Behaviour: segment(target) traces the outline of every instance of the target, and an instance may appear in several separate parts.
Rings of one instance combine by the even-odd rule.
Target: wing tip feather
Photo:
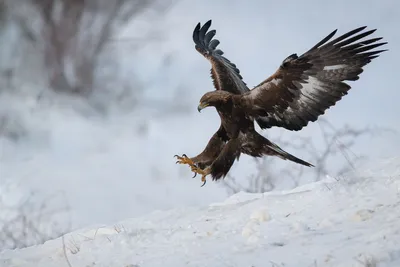
[[[215,50],[216,46],[220,43],[217,39],[213,39],[216,33],[216,29],[210,30],[209,30],[212,23],[211,19],[204,23],[202,26],[200,22],[199,22],[194,29],[193,34],[193,40],[196,46],[196,49],[199,48],[206,50]]]

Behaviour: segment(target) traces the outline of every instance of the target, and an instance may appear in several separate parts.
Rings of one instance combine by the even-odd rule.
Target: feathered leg
[[[212,136],[204,150],[198,155],[194,157],[188,158],[185,153],[181,156],[175,155],[177,159],[176,164],[188,164],[191,168],[192,172],[195,167],[203,169],[212,164],[212,163],[218,156],[229,139],[226,134],[225,130],[221,125],[217,132]],[[195,176],[193,178],[196,176],[197,172],[195,172]]]
[[[211,175],[213,180],[217,180],[222,178],[226,176],[233,164],[235,159],[239,158],[240,154],[240,148],[241,144],[239,138],[235,138],[228,141],[224,147],[221,152],[212,164],[204,169],[196,167],[192,170],[202,176],[201,180],[204,186],[206,182],[206,176]]]

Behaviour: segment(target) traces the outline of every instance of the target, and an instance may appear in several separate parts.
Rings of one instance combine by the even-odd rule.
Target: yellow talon
[[[183,156],[174,155],[178,160],[177,159],[176,164],[188,164],[193,172],[195,173],[193,177],[191,178],[195,178],[197,174],[194,170],[196,167],[195,163],[185,154],[181,155]]]
[[[200,186],[203,187],[206,183],[206,177],[204,176],[202,176],[201,181],[204,183]]]
[[[200,186],[203,187],[206,183],[206,176],[210,174],[210,168],[203,169],[205,170],[199,168],[195,166],[196,167],[192,167],[192,171],[201,175],[202,175],[201,181],[204,183]]]
[[[195,164],[190,158],[185,155],[187,154],[183,154],[182,156],[175,155],[174,158],[175,156],[178,160],[177,159],[176,164],[188,164],[193,170],[193,168],[195,165]]]
[[[190,158],[186,156],[186,154],[181,155],[183,156],[174,155],[178,160],[177,159],[176,164],[187,164],[191,167],[191,171],[195,173],[196,174],[192,177],[194,178],[198,174],[202,175],[201,181],[204,183],[200,186],[203,187],[206,183],[206,176],[210,174],[210,168],[202,169],[197,166],[196,165]]]

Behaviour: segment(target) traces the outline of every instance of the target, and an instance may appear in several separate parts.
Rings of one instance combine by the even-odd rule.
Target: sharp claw
[[[202,187],[206,184],[206,180],[204,180],[203,184],[200,186]]]
[[[188,157],[187,156],[186,154],[182,154],[182,156],[174,155],[178,160],[177,159],[176,164],[188,164],[191,168],[192,172],[194,172],[194,176],[191,178],[195,178],[196,177],[198,173],[201,174],[203,173],[201,169]],[[202,177],[202,181],[204,182],[201,187],[203,187],[204,186],[206,182],[205,181],[205,177]],[[199,172],[200,171],[200,173]]]

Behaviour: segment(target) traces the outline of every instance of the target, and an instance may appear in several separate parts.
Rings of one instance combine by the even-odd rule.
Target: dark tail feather
[[[268,147],[270,148],[276,152],[280,157],[286,160],[287,159],[296,163],[301,164],[308,167],[315,167],[315,166],[294,156],[283,150],[281,148],[274,144],[273,144]]]

